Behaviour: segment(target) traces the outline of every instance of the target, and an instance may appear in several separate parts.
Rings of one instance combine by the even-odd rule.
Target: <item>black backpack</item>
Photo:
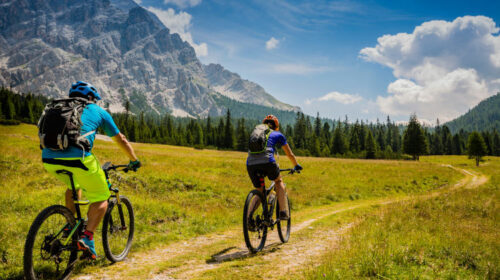
[[[266,151],[267,143],[269,136],[272,131],[267,124],[261,124],[256,126],[250,135],[249,142],[249,153],[256,154],[262,153]]]
[[[58,151],[66,150],[68,147],[73,146],[78,147],[86,151],[90,151],[90,142],[86,137],[96,132],[92,131],[83,135],[80,135],[82,123],[81,120],[81,116],[84,108],[89,104],[93,102],[83,98],[76,97],[74,98],[70,98],[56,99],[47,104],[38,122],[40,145],[40,149],[47,148]]]

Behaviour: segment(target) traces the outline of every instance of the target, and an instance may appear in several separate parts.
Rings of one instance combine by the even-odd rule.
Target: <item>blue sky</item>
[[[433,121],[437,118],[447,121],[463,113],[483,99],[500,90],[500,40],[497,32],[500,21],[500,1],[285,1],[281,0],[233,1],[209,0],[144,0],[136,2],[154,12],[173,31],[177,32],[194,46],[202,63],[217,63],[249,80],[259,83],[271,94],[284,102],[299,106],[307,113],[336,118],[348,115],[350,119],[383,119],[389,114],[393,119],[404,121],[414,111],[422,120]],[[377,41],[386,34],[385,40]]]

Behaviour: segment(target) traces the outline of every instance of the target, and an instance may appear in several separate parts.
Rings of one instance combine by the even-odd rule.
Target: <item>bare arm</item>
[[[131,161],[135,161],[138,159],[137,158],[133,149],[129,142],[128,142],[126,138],[122,133],[118,133],[118,134],[112,137],[113,141],[124,151]]]
[[[298,165],[296,158],[291,149],[289,145],[287,144],[286,144],[282,146],[282,148],[287,156],[290,160],[294,166]]]

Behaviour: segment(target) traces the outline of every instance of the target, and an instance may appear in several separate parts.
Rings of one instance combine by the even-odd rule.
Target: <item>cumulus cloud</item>
[[[203,0],[164,0],[164,3],[167,4],[172,4],[182,9],[199,5],[202,1]]]
[[[270,66],[270,71],[274,73],[281,74],[286,74],[305,75],[315,73],[326,72],[331,70],[331,68],[330,67],[322,66],[312,66],[304,64],[290,63],[284,63],[282,64],[275,64]]]
[[[195,43],[190,32],[191,22],[192,16],[188,13],[182,11],[177,14],[174,9],[170,8],[166,10],[161,9],[153,7],[149,7],[146,9],[155,14],[166,27],[170,29],[171,32],[179,34],[182,39],[190,44],[194,48],[196,53],[198,57],[203,57],[208,55],[208,48],[206,43],[201,43],[199,44]]]
[[[271,50],[277,48],[277,47],[280,42],[279,40],[273,37],[271,37],[266,43],[266,48],[267,50]]]
[[[388,95],[377,97],[377,104],[383,113],[394,115],[408,115],[412,112],[416,112],[418,116],[424,119],[432,119],[439,118],[444,121],[450,120],[462,114],[485,98],[494,94],[500,89],[500,85],[497,81],[500,76],[500,44],[499,29],[491,18],[480,16],[466,16],[457,18],[451,22],[438,20],[426,22],[416,27],[411,34],[401,33],[394,35],[385,35],[379,38],[376,46],[365,48],[360,51],[360,57],[367,61],[375,62],[391,68],[397,80],[388,85]]]
[[[339,93],[341,92],[334,91],[329,93],[328,93],[318,98],[310,99],[308,99],[304,102],[308,105],[312,104],[313,102],[324,101],[335,101],[335,102],[347,105],[348,104],[352,104],[360,101],[364,99],[363,98],[357,94]]]

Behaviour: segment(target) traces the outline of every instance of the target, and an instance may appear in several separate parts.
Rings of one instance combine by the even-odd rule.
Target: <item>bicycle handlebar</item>
[[[106,162],[102,167],[102,168],[104,171],[115,170],[119,170],[117,169],[122,168],[124,169],[121,169],[118,171],[122,171],[126,173],[131,170],[130,168],[129,170],[128,165],[115,165],[110,162]]]
[[[290,169],[280,169],[280,172],[288,172],[286,171],[290,172],[287,174],[294,174],[295,172],[300,173],[300,170],[296,170],[292,168],[288,168]]]

